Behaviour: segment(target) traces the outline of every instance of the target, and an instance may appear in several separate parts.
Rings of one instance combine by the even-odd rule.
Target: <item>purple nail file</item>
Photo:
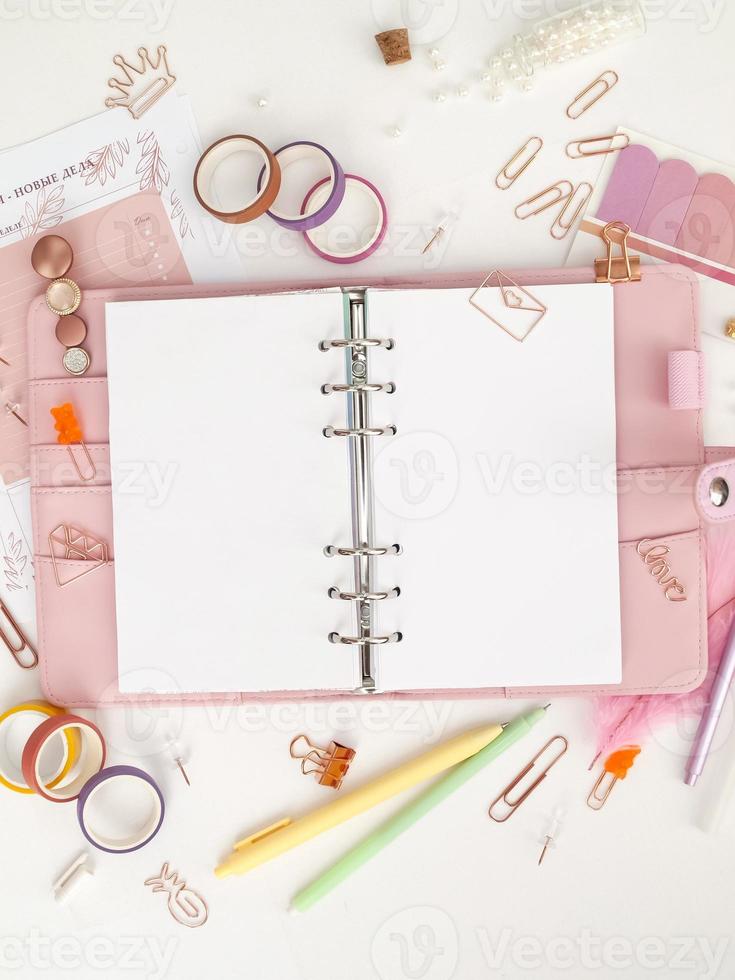
[[[703,257],[710,261],[728,265],[735,250],[735,230],[733,217],[735,210],[735,185],[727,176],[711,173],[700,178],[674,246],[687,252]]]
[[[637,225],[633,229],[646,238],[668,245],[674,245],[699,181],[698,174],[690,164],[682,160],[672,159],[661,162],[654,183]]]
[[[645,146],[632,144],[619,152],[618,157],[597,212],[597,218],[605,222],[616,221],[624,221],[635,231],[659,170],[659,161],[653,152]]]

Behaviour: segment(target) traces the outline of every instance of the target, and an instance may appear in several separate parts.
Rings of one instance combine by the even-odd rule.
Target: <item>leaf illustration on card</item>
[[[10,531],[6,545],[3,541],[4,553],[4,575],[8,591],[19,591],[23,589],[22,578],[28,562],[28,556],[23,554],[23,540]]]
[[[182,240],[188,235],[193,239],[195,238],[190,226],[189,220],[176,190],[172,190],[170,197],[170,202],[171,206],[170,217],[172,223],[178,221],[179,225],[179,232]]]
[[[143,131],[138,134],[137,142],[141,149],[141,158],[136,168],[136,172],[139,176],[140,180],[139,186],[141,190],[156,189],[160,194],[164,186],[168,185],[170,175],[169,170],[161,155],[160,147],[153,131]]]
[[[64,202],[64,184],[56,187],[43,187],[38,191],[34,206],[30,201],[26,202],[24,212],[20,220],[20,232],[22,238],[29,238],[42,230],[47,230],[56,226],[62,221]]]
[[[108,179],[115,179],[131,149],[128,140],[118,140],[94,150],[86,156],[87,164],[85,175],[85,185],[88,186],[94,183],[104,186]]]

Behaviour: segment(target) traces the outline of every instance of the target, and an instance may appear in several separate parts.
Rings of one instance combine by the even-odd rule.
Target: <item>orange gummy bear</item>
[[[641,750],[639,746],[626,746],[612,753],[606,760],[604,764],[604,769],[608,772],[615,776],[616,779],[624,779]]]
[[[83,442],[81,429],[75,415],[73,407],[71,403],[65,403],[59,406],[50,408],[50,412],[55,420],[55,430],[59,433],[57,437],[57,442],[63,445]]]

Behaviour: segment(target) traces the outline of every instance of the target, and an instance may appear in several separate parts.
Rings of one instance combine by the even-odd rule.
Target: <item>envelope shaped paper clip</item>
[[[95,537],[70,525],[60,524],[48,534],[49,548],[57,586],[63,587],[108,563],[108,545]],[[69,574],[61,574],[66,570],[58,563],[63,560],[83,561],[87,567],[77,570],[76,566]]]
[[[547,312],[547,307],[527,290],[500,270],[493,270],[476,290],[470,296],[469,302],[492,322],[517,341],[523,342]]]

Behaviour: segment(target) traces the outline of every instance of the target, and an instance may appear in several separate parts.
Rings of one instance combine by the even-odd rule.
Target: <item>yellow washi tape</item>
[[[27,713],[37,716],[39,725],[48,718],[65,714],[66,709],[55,706],[41,700],[22,703],[11,708],[0,715],[0,747],[3,739],[2,728],[10,718],[21,713]],[[80,741],[76,730],[71,729],[64,732],[65,743],[65,752],[58,771],[47,785],[51,788],[59,784],[64,778],[78,759]],[[0,768],[0,784],[15,792],[23,794],[33,794],[33,790],[24,782],[18,782],[12,778]],[[17,770],[20,774],[20,764]]]

